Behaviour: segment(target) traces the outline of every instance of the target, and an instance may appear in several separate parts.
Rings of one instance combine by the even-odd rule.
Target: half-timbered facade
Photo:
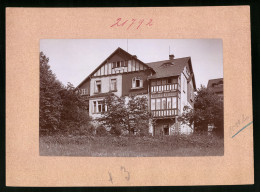
[[[170,55],[168,60],[149,63],[145,63],[140,60],[134,55],[132,55],[120,48],[118,48],[104,61],[84,80],[78,86],[82,94],[87,96],[89,99],[89,115],[94,118],[99,117],[103,111],[107,110],[106,106],[102,106],[102,100],[109,94],[114,94],[118,96],[141,95],[147,96],[149,104],[149,109],[152,115],[149,127],[149,132],[153,135],[170,135],[180,133],[191,133],[193,128],[186,125],[182,125],[177,121],[177,117],[181,114],[184,106],[188,105],[193,108],[194,90],[196,89],[194,76],[190,57],[174,59],[174,55]]]

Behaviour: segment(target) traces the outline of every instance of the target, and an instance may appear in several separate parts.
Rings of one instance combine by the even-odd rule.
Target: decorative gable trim
[[[90,77],[94,77],[92,76],[101,69],[100,76],[102,72],[102,68],[103,69],[105,75],[105,71],[107,69],[103,66],[108,63],[109,63],[111,58],[116,54],[124,54],[124,56],[128,56],[130,60],[134,61],[143,65],[143,67],[145,70],[148,69],[152,70],[154,73],[154,70],[146,64],[141,61],[142,60],[137,59],[137,57],[133,55],[132,55],[121,48],[119,46],[111,55],[107,57],[108,58],[104,60],[93,72],[78,85],[77,88],[81,86],[86,80],[92,78]],[[110,75],[112,75],[116,74],[116,72],[115,72]],[[112,69],[112,64],[110,65],[111,69]]]

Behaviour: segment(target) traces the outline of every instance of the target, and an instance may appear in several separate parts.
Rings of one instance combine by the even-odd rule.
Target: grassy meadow
[[[209,135],[197,135],[187,135],[169,136],[159,137],[143,136],[145,137],[137,136],[104,136],[66,135],[40,136],[40,156],[81,156],[104,157],[131,157],[176,156],[219,156],[224,155],[224,140],[215,136]]]

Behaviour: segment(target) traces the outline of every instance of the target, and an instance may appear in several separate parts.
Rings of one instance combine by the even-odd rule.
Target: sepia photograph
[[[39,151],[41,156],[78,156],[101,157],[154,157],[209,156],[224,156],[224,107],[223,50],[222,39],[40,39],[40,63],[39,137]]]

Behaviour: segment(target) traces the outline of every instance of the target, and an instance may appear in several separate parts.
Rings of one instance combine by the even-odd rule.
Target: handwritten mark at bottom
[[[109,176],[109,180],[113,185],[113,181],[112,176],[110,172],[108,172]]]
[[[252,121],[246,125],[235,134],[231,137],[233,138],[239,133],[247,127],[253,123],[253,121]]]

